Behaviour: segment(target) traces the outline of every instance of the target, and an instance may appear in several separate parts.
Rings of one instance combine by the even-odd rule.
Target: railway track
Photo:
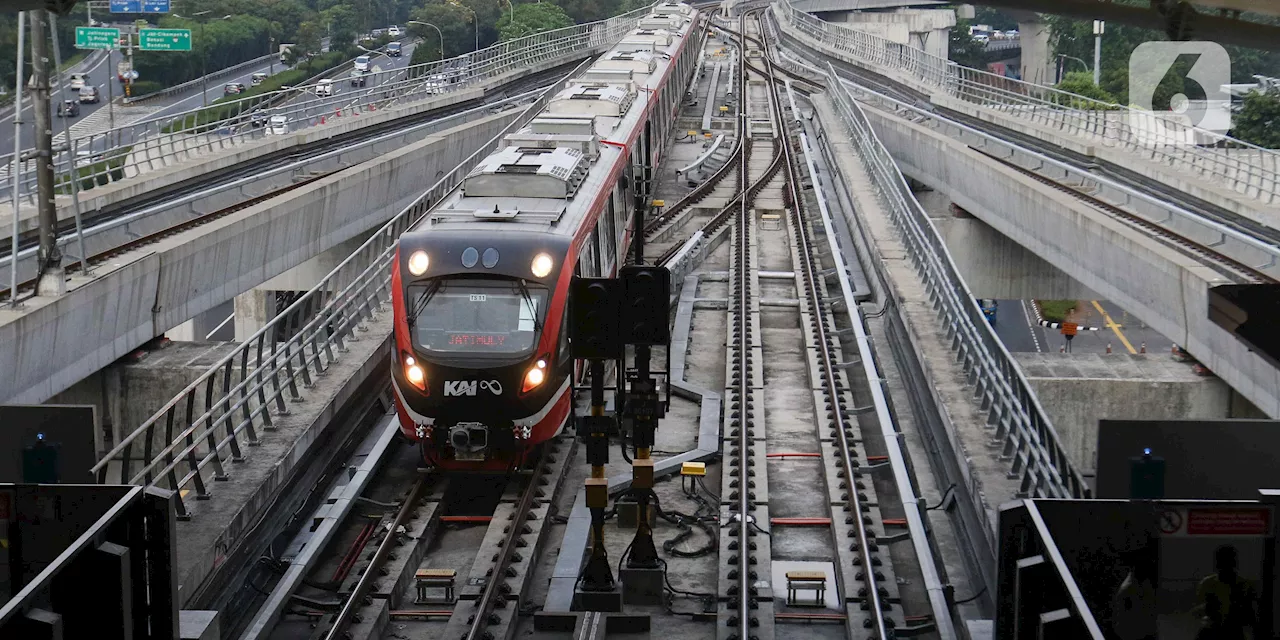
[[[1009,144],[1118,182],[1140,192],[1154,191],[1156,195],[1208,220],[1273,245],[1280,245],[1280,233],[1241,216],[1166,187],[1141,181],[1137,174],[1122,167],[1115,167],[1052,145],[1031,135],[1007,129],[953,110],[934,106],[927,95],[904,87],[881,76],[841,61],[830,60],[837,71],[881,95],[927,113],[927,117],[950,121],[982,132]],[[1215,248],[1219,243],[1207,244],[1155,222],[1140,214],[1097,197],[1074,186],[1010,161],[978,146],[969,145],[972,149],[1041,183],[1060,191],[1152,236],[1161,242],[1220,272],[1235,282],[1251,284],[1279,282],[1276,278]],[[898,106],[890,103],[883,106],[892,113],[899,112]]]
[[[232,186],[236,181],[258,174],[265,168],[274,168],[283,164],[304,162],[399,129],[454,115],[479,107],[498,105],[512,97],[521,95],[525,89],[543,86],[557,69],[515,82],[485,98],[465,102],[386,123],[366,127],[283,153],[269,155],[239,167],[165,190],[149,193],[141,202],[126,202],[119,206],[87,215],[83,219],[87,243],[93,227],[106,224],[154,208],[157,202],[176,201],[222,185]],[[89,255],[86,261],[88,269],[111,260],[128,251],[154,244],[175,235],[293,191],[341,170],[336,169],[315,174],[226,207],[195,216],[181,222]],[[75,220],[60,221],[57,236],[64,251],[75,246]],[[38,244],[37,233],[33,230],[19,235],[19,261],[26,261],[23,256]],[[33,295],[41,275],[18,281],[19,302]],[[64,270],[69,275],[80,271],[83,262],[64,258]],[[9,257],[13,250],[7,240],[0,249],[0,259]],[[14,294],[6,288],[0,295],[0,302],[7,302]]]
[[[327,562],[313,568],[308,579],[294,586],[288,597],[293,604],[276,623],[252,638],[296,638],[301,627],[310,628],[309,636],[317,640],[380,640],[384,638],[437,637],[495,640],[511,637],[526,596],[533,565],[542,550],[549,508],[564,480],[576,446],[572,435],[563,435],[545,444],[535,464],[504,476],[452,474],[432,469],[418,469],[416,474],[386,473],[367,493],[401,495],[396,503],[370,503],[386,510],[373,518],[352,511],[324,557],[339,560],[337,566]],[[432,573],[436,584],[421,592],[417,585],[421,569]],[[399,464],[407,455],[385,454]],[[437,585],[456,582],[448,594]]]
[[[699,229],[706,236],[731,223],[726,368],[726,445],[721,496],[726,496],[721,551],[721,594],[728,602],[718,637],[728,640],[774,637],[775,622],[842,620],[850,634],[888,640],[899,625],[885,580],[894,574],[874,527],[882,524],[871,482],[861,479],[866,464],[858,418],[854,413],[854,383],[841,367],[846,358],[837,339],[818,250],[813,240],[789,124],[779,87],[785,84],[764,42],[755,36],[762,29],[757,13],[745,15],[738,34],[746,63],[741,66],[742,108],[739,125],[752,142],[757,161],[738,157],[740,195]],[[799,546],[810,557],[824,549],[835,572],[835,591],[846,612],[842,615],[804,613],[785,606],[779,611],[758,585],[772,580],[773,549],[780,550],[779,562]],[[775,465],[789,459],[819,460],[819,467],[772,473]],[[781,515],[803,507],[826,512],[806,517]],[[787,398],[807,397],[809,406],[785,405]],[[827,494],[813,500],[813,485],[826,484]],[[803,334],[802,344],[793,344],[797,333]],[[786,375],[807,370],[807,376]]]

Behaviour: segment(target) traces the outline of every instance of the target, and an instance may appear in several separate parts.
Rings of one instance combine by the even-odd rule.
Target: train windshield
[[[453,355],[483,355],[514,356],[530,351],[534,346],[544,320],[548,291],[543,286],[517,279],[500,278],[441,278],[408,289],[409,315],[416,346],[424,351]]]

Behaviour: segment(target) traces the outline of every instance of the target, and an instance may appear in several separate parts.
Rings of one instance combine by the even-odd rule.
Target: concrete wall
[[[116,262],[100,267],[91,281],[72,281],[70,293],[55,300],[35,299],[22,312],[0,311],[0,360],[8,365],[0,371],[0,402],[42,402],[157,335],[341,243],[378,226],[409,204],[440,172],[451,170],[515,119],[521,111],[513,109],[432,136],[285,194],[121,256]]]
[[[1028,82],[1052,86],[1056,80],[1056,62],[1052,54],[1052,44],[1050,25],[1037,17],[1030,17],[1024,20],[1020,19],[1018,25],[1022,51],[1021,56],[1021,79]]]
[[[1230,417],[1232,401],[1230,388],[1219,378],[1195,376],[1189,364],[1173,362],[1166,354],[1108,354],[1017,353],[1016,357],[1073,461],[1086,475],[1092,475],[1097,467],[1098,421],[1102,419],[1209,419]]]
[[[86,404],[97,406],[97,441],[99,458],[124,436],[122,430],[133,429],[142,424],[204,373],[212,365],[232,351],[236,345],[223,342],[174,342],[161,349],[139,351],[140,359],[125,358],[97,371],[50,399],[51,403]],[[158,437],[153,442],[156,452],[168,444],[171,438]],[[205,411],[202,400],[192,407],[197,416]],[[185,419],[186,409],[183,405],[179,419]],[[222,384],[219,376],[214,384]]]
[[[1112,300],[1182,346],[1266,414],[1273,417],[1280,415],[1280,371],[1208,318],[1208,287],[1227,283],[1210,268],[1107,215],[1003,165],[932,129],[907,122],[867,107],[868,118],[903,171],[939,191],[998,231],[1073,277],[1105,299]]]
[[[940,232],[955,263],[975,297],[997,299],[1097,299],[1097,295],[1075,279],[1012,240],[996,231],[977,217],[931,217],[934,225]]]

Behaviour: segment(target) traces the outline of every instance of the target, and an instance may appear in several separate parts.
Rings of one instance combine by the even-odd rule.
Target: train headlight
[[[425,251],[419,250],[411,254],[408,263],[408,268],[411,274],[415,276],[421,276],[428,270],[429,264],[429,257]]]
[[[422,391],[426,391],[425,371],[416,361],[412,356],[405,355],[403,359],[404,373],[407,380],[414,386]]]
[[[540,358],[536,364],[527,371],[522,386],[521,393],[526,393],[538,387],[545,381],[546,375],[546,361]]]
[[[534,276],[540,278],[546,277],[551,271],[554,264],[552,257],[546,253],[541,253],[536,255],[531,264],[531,271]]]

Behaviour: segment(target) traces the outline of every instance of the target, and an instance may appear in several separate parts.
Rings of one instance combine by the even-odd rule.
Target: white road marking
[[[1038,327],[1031,320],[1026,301],[1024,300],[1020,300],[1021,307],[1028,325],[1028,329],[1033,339],[1037,352],[1043,352],[1037,333],[1036,334]]]

